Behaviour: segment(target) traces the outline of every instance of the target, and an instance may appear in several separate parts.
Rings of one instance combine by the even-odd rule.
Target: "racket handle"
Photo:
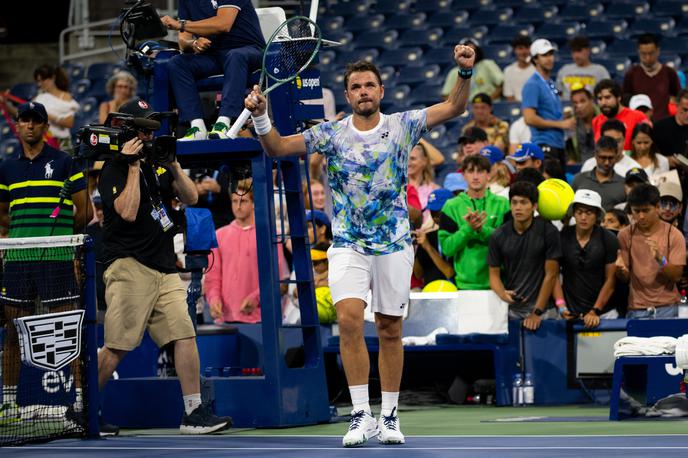
[[[240,115],[231,127],[227,134],[229,138],[233,139],[237,138],[239,132],[246,122],[251,115],[251,111],[244,109]]]

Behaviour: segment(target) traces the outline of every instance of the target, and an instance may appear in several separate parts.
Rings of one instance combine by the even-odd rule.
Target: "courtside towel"
[[[624,356],[653,355],[674,354],[677,342],[677,338],[662,336],[648,338],[638,337],[625,337],[617,341],[614,345],[614,357]]]

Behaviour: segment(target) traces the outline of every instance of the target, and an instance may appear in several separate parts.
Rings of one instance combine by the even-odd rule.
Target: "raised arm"
[[[446,100],[432,106],[427,109],[426,122],[428,129],[432,128],[462,114],[466,108],[469,93],[470,81],[470,74],[467,79],[461,77],[457,78],[457,82]],[[454,58],[461,71],[472,71],[475,59],[475,52],[471,47],[463,45],[457,45],[454,50]]]
[[[266,112],[267,108],[266,100],[259,86],[255,85],[252,92],[245,100],[245,107],[251,112],[255,129],[267,154],[274,157],[297,155],[305,154],[307,151],[304,137],[302,134],[298,134],[282,137],[276,129],[272,127],[271,122]]]

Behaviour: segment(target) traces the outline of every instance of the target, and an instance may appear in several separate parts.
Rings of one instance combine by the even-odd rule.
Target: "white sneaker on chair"
[[[351,416],[351,421],[348,432],[346,434],[343,438],[342,443],[344,447],[353,447],[364,444],[369,439],[376,436],[379,432],[377,422],[375,418],[371,413],[361,410],[359,411],[352,411]]]
[[[395,407],[389,416],[380,415],[378,426],[380,432],[378,436],[378,439],[381,444],[405,444],[405,437],[401,432],[399,419],[397,415],[397,408]]]

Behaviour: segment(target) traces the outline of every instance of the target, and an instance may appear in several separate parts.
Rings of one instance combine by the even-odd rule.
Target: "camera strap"
[[[168,215],[161,198],[160,191],[160,184],[156,171],[146,164],[142,163],[142,167],[140,169],[142,181],[148,193],[152,206],[151,217],[159,223],[164,232],[166,232],[175,226]],[[152,173],[155,180],[156,185],[153,190],[148,184],[144,167],[146,167],[153,172]]]

